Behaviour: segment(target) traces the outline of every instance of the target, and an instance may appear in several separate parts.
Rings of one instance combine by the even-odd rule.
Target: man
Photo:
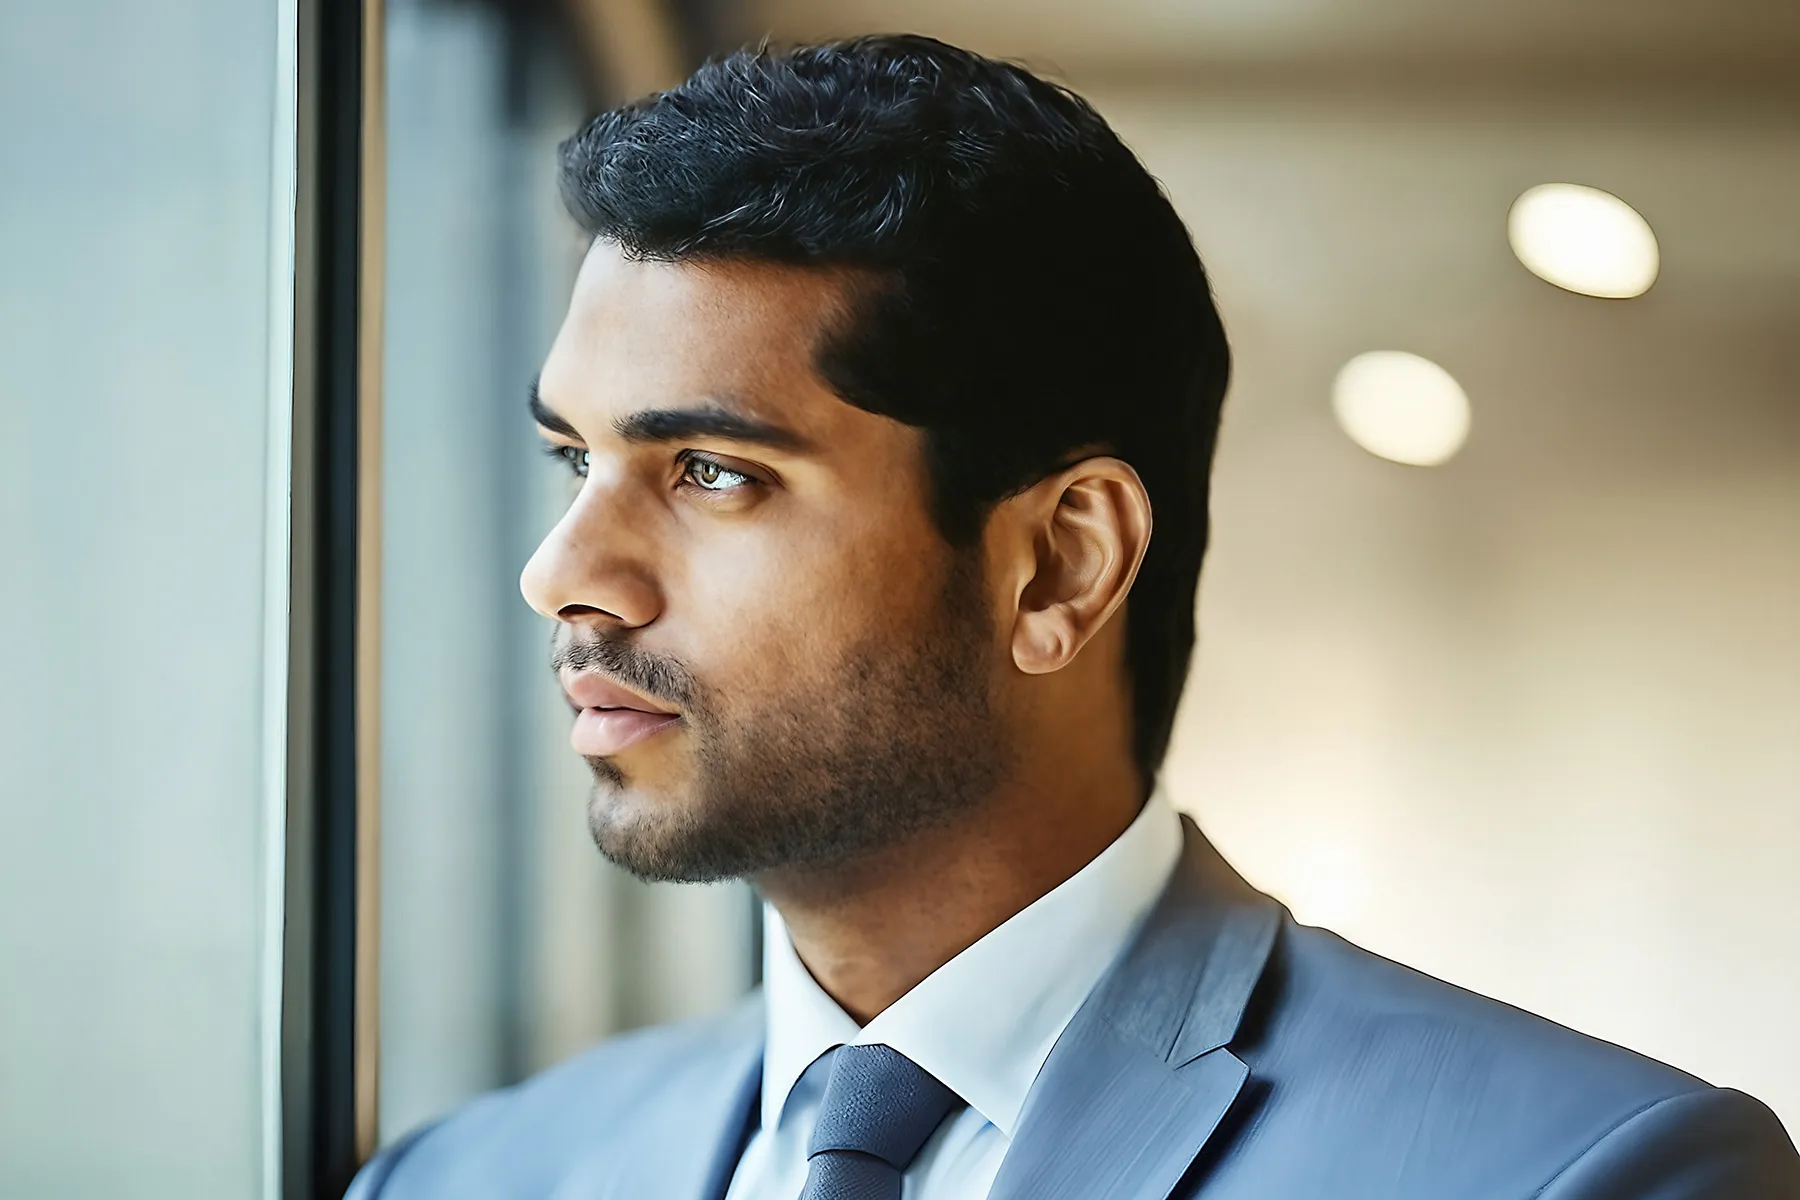
[[[1049,1197],[1800,1198],[1800,1161],[1775,1117],[1753,1099],[1407,970],[1308,927],[1242,882],[1154,787],[1193,644],[1195,591],[1207,532],[1207,483],[1230,357],[1204,272],[1183,226],[1151,177],[1084,101],[1025,72],[919,37],[884,37],[722,60],[673,90],[600,117],[564,146],[564,195],[595,240],[531,404],[550,449],[577,477],[571,507],[524,571],[526,598],[559,625],[555,664],[576,713],[571,741],[596,776],[589,823],[604,853],[647,879],[751,879],[771,906],[764,989],[728,1016],[621,1038],[400,1141],[364,1169],[354,1197],[1042,1200]]]

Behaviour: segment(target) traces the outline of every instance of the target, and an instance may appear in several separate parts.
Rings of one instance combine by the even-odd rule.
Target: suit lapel
[[[1185,817],[1184,850],[1174,876],[1139,935],[1083,1005],[1053,1050],[1027,1099],[1015,1137],[990,1193],[990,1200],[1064,1200],[1102,1195],[1130,1200],[1166,1200],[1225,1115],[1248,1076],[1247,1068],[1227,1050],[1269,954],[1281,917],[1280,907],[1242,882]]]
[[[725,1108],[723,1121],[717,1125],[712,1143],[712,1152],[705,1176],[693,1194],[701,1200],[725,1200],[735,1169],[755,1129],[758,1118],[758,1103],[761,1093],[762,1049],[760,1043],[747,1069],[740,1063],[737,1067],[739,1078],[736,1089]],[[708,1156],[697,1152],[693,1157],[698,1162],[705,1162]],[[687,1195],[685,1190],[674,1194]]]

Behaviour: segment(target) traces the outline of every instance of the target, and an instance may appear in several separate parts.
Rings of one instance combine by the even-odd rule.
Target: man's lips
[[[681,719],[678,714],[653,713],[632,709],[583,708],[577,715],[570,734],[571,745],[577,753],[587,757],[604,757],[614,755],[657,733],[678,723]]]
[[[569,738],[575,752],[588,757],[603,757],[613,755],[675,724],[681,719],[678,713],[643,697],[593,672],[562,672],[560,679],[571,706],[579,710]]]
[[[648,713],[673,714],[675,710],[646,698],[592,671],[565,671],[558,674],[564,690],[574,707],[580,708],[633,709]]]

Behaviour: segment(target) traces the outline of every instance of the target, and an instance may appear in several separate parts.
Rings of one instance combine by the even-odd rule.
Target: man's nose
[[[521,593],[533,609],[545,616],[573,624],[610,620],[632,628],[650,624],[660,611],[660,596],[651,567],[642,549],[626,532],[629,525],[589,496],[578,500],[546,536],[523,569],[520,580]]]

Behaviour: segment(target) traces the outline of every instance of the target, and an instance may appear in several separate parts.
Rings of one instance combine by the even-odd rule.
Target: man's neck
[[[1081,787],[1006,786],[961,822],[916,834],[889,848],[824,871],[770,873],[755,880],[760,891],[780,912],[796,951],[821,987],[857,1022],[863,1025],[956,955],[1079,871],[1122,834],[1142,808],[1143,792],[1135,770]]]

